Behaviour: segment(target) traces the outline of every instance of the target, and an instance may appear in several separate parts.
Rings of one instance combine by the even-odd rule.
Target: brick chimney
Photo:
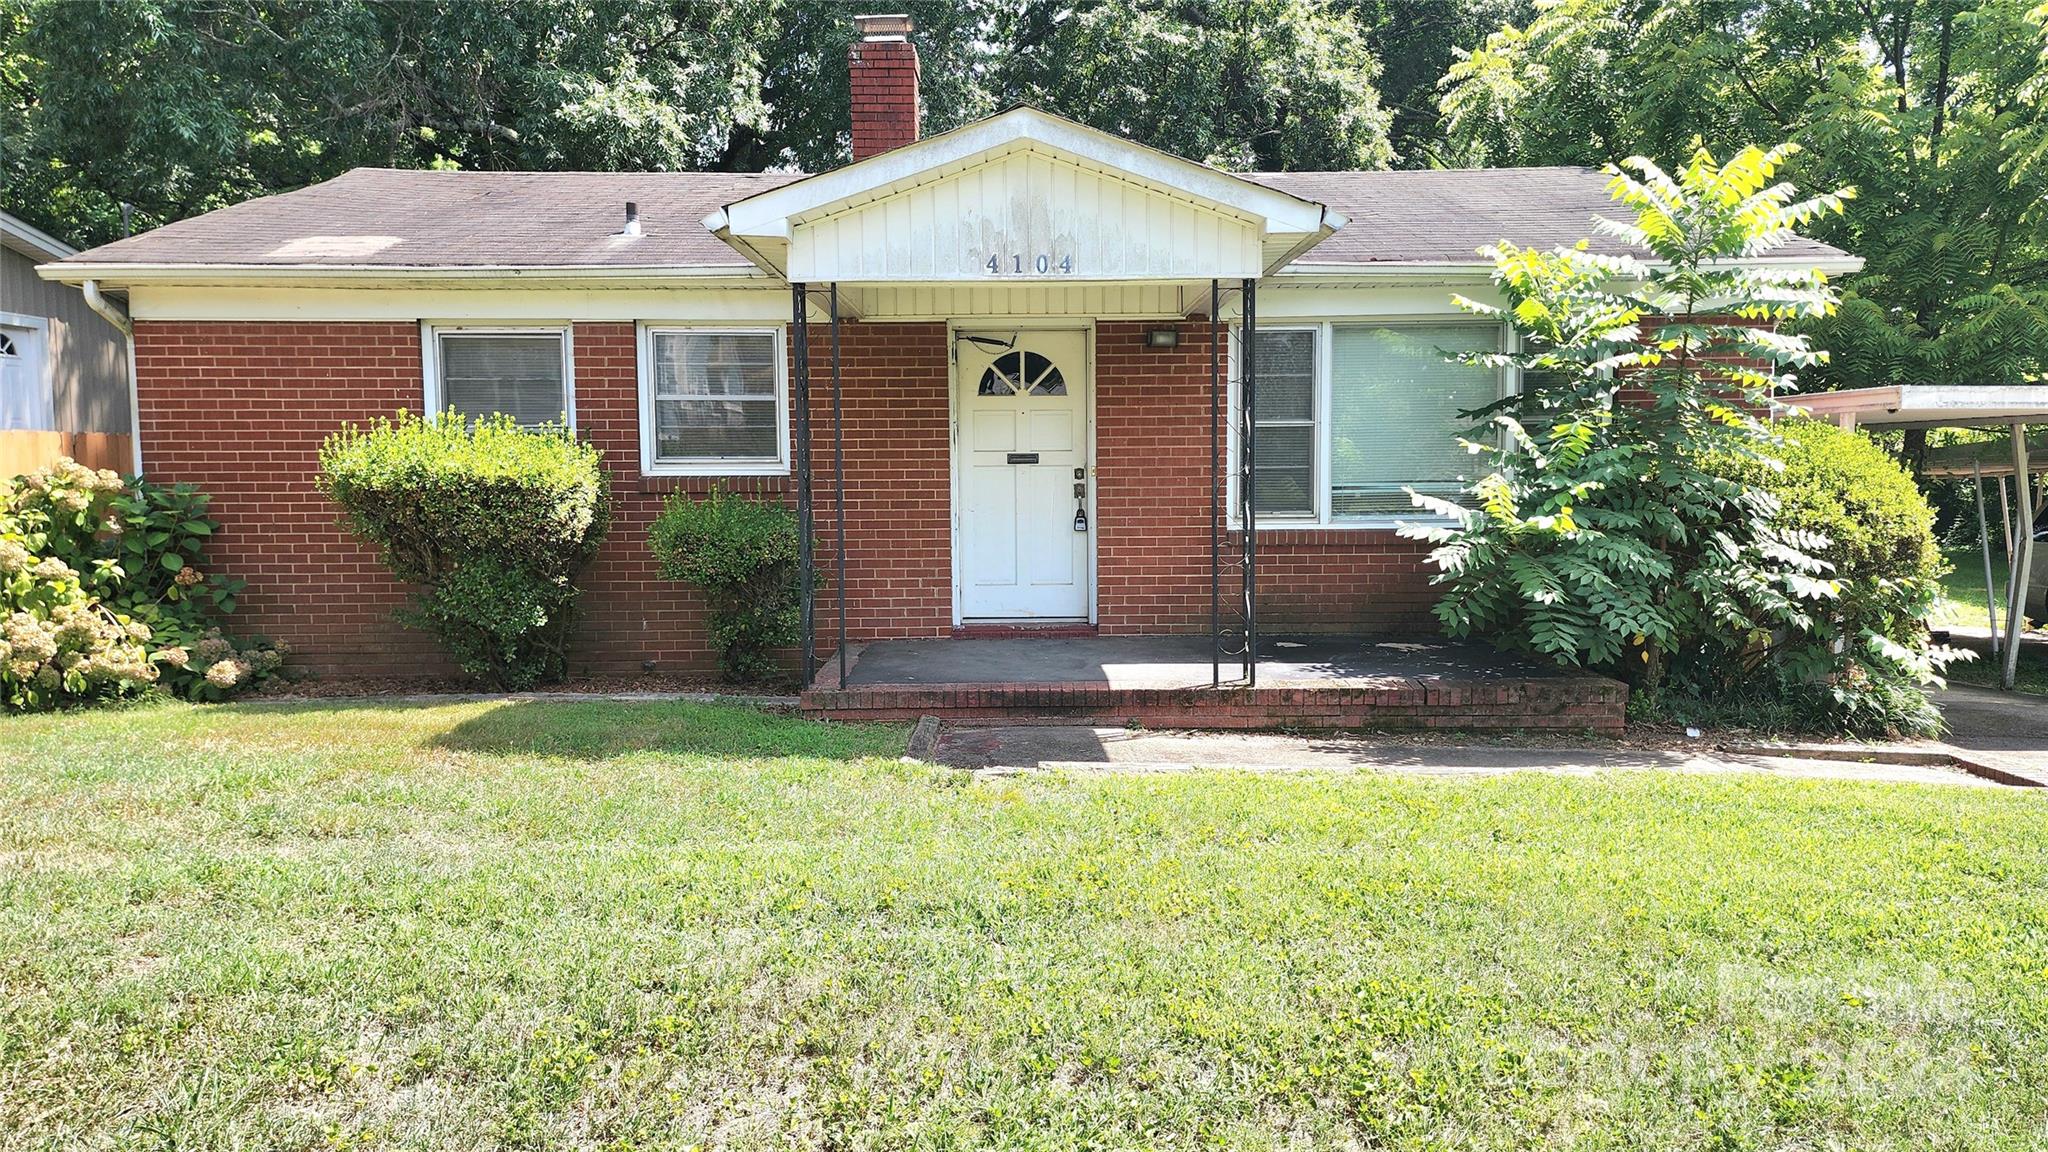
[[[908,38],[914,24],[908,14],[854,16],[858,38],[849,52],[852,159],[856,161],[918,140],[920,133],[919,90],[919,63],[917,53]]]

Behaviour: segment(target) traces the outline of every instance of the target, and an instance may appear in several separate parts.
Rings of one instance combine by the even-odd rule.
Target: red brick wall
[[[950,633],[952,614],[950,426],[948,330],[942,323],[844,325],[842,337],[846,462],[849,637],[858,640],[889,636],[942,636]],[[815,536],[821,579],[817,609],[820,652],[832,648],[836,635],[836,594],[829,580],[836,546],[829,326],[813,324],[811,341]]]
[[[913,44],[900,40],[865,40],[854,43],[850,49],[851,151],[855,161],[917,141],[920,134],[919,89],[919,60]]]
[[[390,620],[407,595],[368,548],[339,527],[335,507],[314,488],[318,446],[338,425],[422,407],[419,328],[412,323],[196,323],[141,321],[135,327],[146,469],[155,481],[193,483],[212,495],[221,526],[208,563],[250,581],[234,624],[291,642],[299,665],[323,673],[411,675],[449,671],[429,641]],[[855,636],[947,634],[951,615],[949,430],[945,325],[849,325],[844,336],[850,623]],[[703,636],[701,602],[689,588],[658,577],[646,533],[666,492],[707,490],[715,480],[640,477],[635,332],[631,323],[583,323],[573,332],[577,427],[600,448],[613,475],[616,508],[611,534],[582,579],[584,620],[571,662],[581,671],[710,670],[716,662]],[[834,541],[829,330],[814,329],[813,435],[819,564],[830,574]],[[786,478],[738,478],[717,481],[731,490],[794,496]],[[836,601],[827,575],[819,600],[821,649],[832,642]]]
[[[194,483],[211,494],[222,525],[208,562],[249,582],[235,626],[290,641],[301,666],[325,673],[404,675],[447,672],[431,643],[390,620],[406,596],[369,548],[349,536],[313,485],[319,443],[342,422],[367,420],[422,405],[419,330],[413,323],[202,323],[142,321],[135,326],[145,463],[153,480]],[[1144,348],[1145,323],[1103,323],[1098,332],[1097,477],[1100,624],[1106,633],[1201,630],[1208,620],[1208,327],[1183,323],[1182,345],[1169,351]],[[847,324],[844,331],[849,624],[852,638],[946,635],[952,614],[948,348],[945,324]],[[658,578],[645,537],[666,492],[707,490],[714,480],[640,477],[635,333],[631,323],[582,323],[573,332],[577,421],[613,469],[616,510],[611,536],[583,578],[585,621],[571,661],[579,672],[709,671],[715,663],[703,636],[701,603],[689,588]],[[1419,547],[1383,531],[1290,530],[1261,532],[1261,608],[1266,629],[1406,631],[1431,628]],[[836,598],[830,581],[835,541],[828,328],[813,327],[813,433],[821,653],[834,641]],[[725,479],[728,489],[794,498],[788,479]]]
[[[137,321],[135,343],[140,425],[146,473],[159,482],[191,482],[209,494],[221,527],[209,549],[208,564],[249,581],[233,623],[237,630],[264,632],[293,644],[300,666],[372,674],[445,670],[431,646],[389,619],[406,597],[374,554],[338,526],[334,506],[314,489],[318,445],[343,421],[362,421],[423,404],[419,332],[415,324],[186,323]]]
[[[1105,322],[1098,326],[1097,357],[1098,588],[1100,625],[1103,632],[1136,633],[1207,629],[1210,600],[1210,330],[1206,320],[1180,324],[1180,345],[1172,349],[1148,349],[1143,339],[1158,322]],[[1436,600],[1423,567],[1424,547],[1384,530],[1294,529],[1260,531],[1258,565],[1262,630],[1399,632],[1434,631],[1428,608]],[[1225,569],[1223,613],[1234,617],[1241,577],[1235,568]],[[1224,541],[1225,562],[1233,563],[1241,548],[1234,536]]]

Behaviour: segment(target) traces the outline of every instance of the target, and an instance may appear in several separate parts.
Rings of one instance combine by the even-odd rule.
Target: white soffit
[[[1342,226],[1345,218],[1321,205],[1027,107],[1018,109],[733,203],[705,220],[705,225],[767,271],[796,280],[875,282],[1176,279],[1257,275],[1272,270]]]

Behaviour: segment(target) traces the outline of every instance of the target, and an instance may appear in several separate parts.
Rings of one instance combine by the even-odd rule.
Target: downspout
[[[135,475],[140,476],[143,471],[138,382],[136,367],[136,353],[132,322],[127,313],[103,295],[96,280],[88,279],[81,284],[82,293],[88,306],[122,333],[126,350],[127,378],[130,406],[132,467]]]

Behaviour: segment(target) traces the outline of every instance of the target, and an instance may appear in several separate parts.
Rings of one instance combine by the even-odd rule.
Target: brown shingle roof
[[[295,192],[253,200],[80,253],[73,262],[154,264],[365,265],[396,267],[742,267],[746,261],[702,226],[703,217],[736,200],[801,178],[800,174],[455,172],[361,169]],[[1592,218],[1617,213],[1601,174],[1585,167],[1431,171],[1260,173],[1249,177],[1271,188],[1325,204],[1349,217],[1349,224],[1300,259],[1313,265],[1477,261],[1476,248],[1501,239],[1541,248],[1591,238],[1595,251],[1622,252],[1616,241],[1593,234]],[[1839,249],[1803,239],[1778,251],[1781,256],[1840,257]],[[639,204],[643,236],[619,236],[626,200]]]
[[[636,267],[741,266],[747,261],[702,226],[702,219],[725,204],[798,178],[798,174],[449,172],[363,168],[297,191],[251,200],[90,250],[73,259],[95,262],[291,265]],[[638,203],[643,235],[620,236],[626,201]]]
[[[1350,223],[1300,259],[1310,264],[1369,264],[1389,262],[1473,262],[1477,248],[1505,239],[1524,247],[1551,248],[1589,238],[1591,251],[1620,255],[1631,251],[1616,240],[1593,231],[1594,217],[1626,218],[1627,212],[1607,194],[1608,175],[1583,166],[1491,169],[1346,172],[1256,173],[1249,177],[1268,187],[1327,205],[1349,217]],[[1772,253],[1779,257],[1842,257],[1843,251],[1816,241],[1801,238]]]

